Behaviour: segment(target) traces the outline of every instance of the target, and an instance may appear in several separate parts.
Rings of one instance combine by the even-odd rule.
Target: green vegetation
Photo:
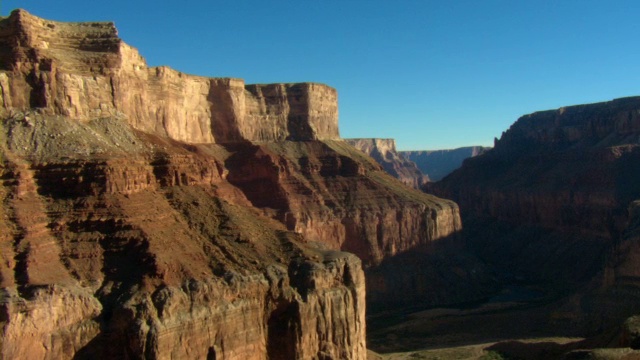
[[[504,356],[500,353],[495,351],[488,351],[488,352],[479,358],[479,360],[508,360],[509,358]]]

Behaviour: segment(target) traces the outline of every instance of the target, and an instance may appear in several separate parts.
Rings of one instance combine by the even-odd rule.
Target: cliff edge
[[[337,100],[337,91],[325,85],[309,83],[289,84],[245,85],[244,80],[229,78],[210,78],[188,75],[166,67],[148,67],[138,51],[119,39],[114,23],[64,23],[40,19],[23,10],[17,10],[0,22],[0,85],[2,110],[9,111],[37,108],[45,114],[60,115],[79,120],[118,115],[124,115],[133,128],[189,143],[221,143],[243,141],[318,140],[339,139]]]

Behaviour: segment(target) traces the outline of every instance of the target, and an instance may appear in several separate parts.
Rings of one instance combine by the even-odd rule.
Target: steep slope
[[[429,188],[435,193],[453,199],[460,204],[467,228],[473,234],[468,238],[482,258],[498,267],[505,275],[539,283],[566,294],[578,290],[580,295],[567,303],[559,318],[595,331],[620,323],[623,318],[638,310],[636,300],[626,302],[624,293],[638,292],[632,277],[627,264],[635,260],[633,241],[629,242],[629,204],[640,197],[640,188],[634,185],[640,180],[640,96],[600,103],[567,107],[523,116],[496,142],[494,149],[464,162],[463,167]],[[611,301],[605,306],[598,305],[593,294],[601,294]],[[626,291],[613,295],[621,289],[613,284],[627,283]],[[608,308],[617,310],[606,314]]]
[[[479,146],[473,146],[469,147],[463,147],[454,149],[440,150],[406,151],[400,151],[399,154],[405,158],[415,163],[421,172],[427,175],[431,181],[438,181],[460,167],[465,159],[479,155],[489,149]]]
[[[216,145],[189,146],[134,132],[122,120],[96,120],[83,124],[64,119],[32,114],[3,120],[2,169],[3,230],[1,279],[3,326],[1,349],[4,358],[205,358],[240,359],[341,358],[364,359],[364,279],[359,260],[351,254],[310,248],[302,237],[251,209],[242,193],[225,182],[223,163],[229,152]],[[66,146],[73,139],[84,142],[72,148]],[[52,135],[60,139],[47,141]]]
[[[368,139],[345,139],[346,142],[375,159],[383,168],[387,172],[407,185],[415,188],[419,188],[424,184],[429,181],[429,178],[420,172],[415,163],[406,159],[396,151],[395,139],[378,139],[370,138]]]
[[[372,159],[338,139],[336,90],[320,84],[244,85],[243,80],[206,78],[182,74],[168,68],[148,68],[136,50],[121,42],[112,23],[62,23],[42,20],[19,9],[0,22],[0,229],[0,352],[3,358],[298,359],[365,359],[365,280],[361,262],[372,268],[389,257],[451,237],[461,228],[457,204],[406,187],[386,173]],[[392,298],[403,296],[387,291],[381,294]]]
[[[239,144],[233,147],[238,155],[226,161],[230,171],[228,180],[243,191],[252,204],[312,241],[355,253],[367,264],[376,264],[385,257],[449,236],[461,228],[456,203],[428,195],[404,186],[383,171],[374,161],[342,141],[320,142],[272,143],[252,145]]]

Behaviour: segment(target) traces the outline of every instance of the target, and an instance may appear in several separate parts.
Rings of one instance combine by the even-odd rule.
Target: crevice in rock
[[[297,343],[301,330],[299,307],[298,301],[290,302],[281,300],[276,307],[271,313],[267,321],[267,330],[268,334],[267,341],[267,357],[271,360],[288,360],[296,358],[296,351]]]

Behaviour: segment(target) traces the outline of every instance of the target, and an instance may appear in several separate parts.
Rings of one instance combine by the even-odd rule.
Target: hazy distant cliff
[[[379,163],[380,163],[387,172],[399,179],[404,183],[415,188],[418,188],[430,179],[419,171],[415,163],[406,159],[396,151],[395,139],[384,139],[370,138],[368,139],[344,139],[351,145],[364,152],[375,159]]]
[[[476,156],[487,150],[488,148],[477,146],[445,150],[406,151],[401,151],[398,153],[416,164],[422,173],[426,174],[431,181],[438,181],[456,169],[460,167],[465,159]]]

